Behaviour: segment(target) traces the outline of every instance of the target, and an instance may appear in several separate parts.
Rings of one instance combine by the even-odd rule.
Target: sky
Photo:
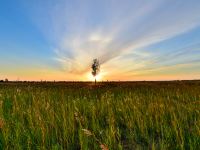
[[[0,79],[19,80],[32,80],[36,81],[40,80],[59,81],[63,80],[76,81],[81,81],[94,80],[91,74],[91,65],[94,58],[99,59],[101,66],[101,70],[96,80],[134,81],[147,80],[173,80],[200,79],[200,0],[0,0]]]

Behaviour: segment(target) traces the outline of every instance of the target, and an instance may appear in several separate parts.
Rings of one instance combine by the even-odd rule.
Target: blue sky
[[[89,69],[93,58],[99,58],[101,65],[101,72],[99,75],[99,80],[161,80],[184,79],[200,79],[200,73],[200,0],[139,0],[48,0],[0,0],[0,7],[0,78],[8,78],[12,80],[20,79],[21,80],[93,80]]]

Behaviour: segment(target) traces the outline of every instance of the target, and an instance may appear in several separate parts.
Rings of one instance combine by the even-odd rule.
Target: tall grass
[[[172,149],[196,149],[200,148],[200,82],[196,81],[186,82],[137,82],[133,83],[129,82],[121,83],[100,83],[95,87],[90,83],[6,83],[0,84],[0,149],[53,149],[57,150],[68,149],[81,149],[85,150],[90,149],[115,149]]]

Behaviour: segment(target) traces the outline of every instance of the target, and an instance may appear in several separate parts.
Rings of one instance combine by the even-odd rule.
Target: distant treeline
[[[91,83],[94,81],[54,81],[56,80],[52,81],[45,80],[37,81],[29,81],[23,80],[25,81],[21,80],[22,81],[16,80],[8,80],[7,78],[3,80],[1,78],[0,82],[5,82],[20,83]],[[141,82],[139,83],[144,82],[144,83],[159,82],[163,83],[172,82],[185,82],[196,81],[200,82],[200,79],[193,79],[191,80],[168,80],[164,81],[166,80],[160,81],[150,81],[146,80],[140,81],[119,81],[121,80],[117,81],[98,81],[98,83],[136,83]]]
[[[7,77],[5,80],[0,80],[0,82],[8,82],[8,81]]]

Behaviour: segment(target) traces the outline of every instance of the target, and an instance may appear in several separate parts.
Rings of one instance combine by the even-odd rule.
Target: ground
[[[177,81],[155,82],[100,82],[95,85],[91,82],[6,82],[0,83],[0,149],[94,149],[125,149],[129,150],[136,149],[198,149],[200,146],[200,81]]]

